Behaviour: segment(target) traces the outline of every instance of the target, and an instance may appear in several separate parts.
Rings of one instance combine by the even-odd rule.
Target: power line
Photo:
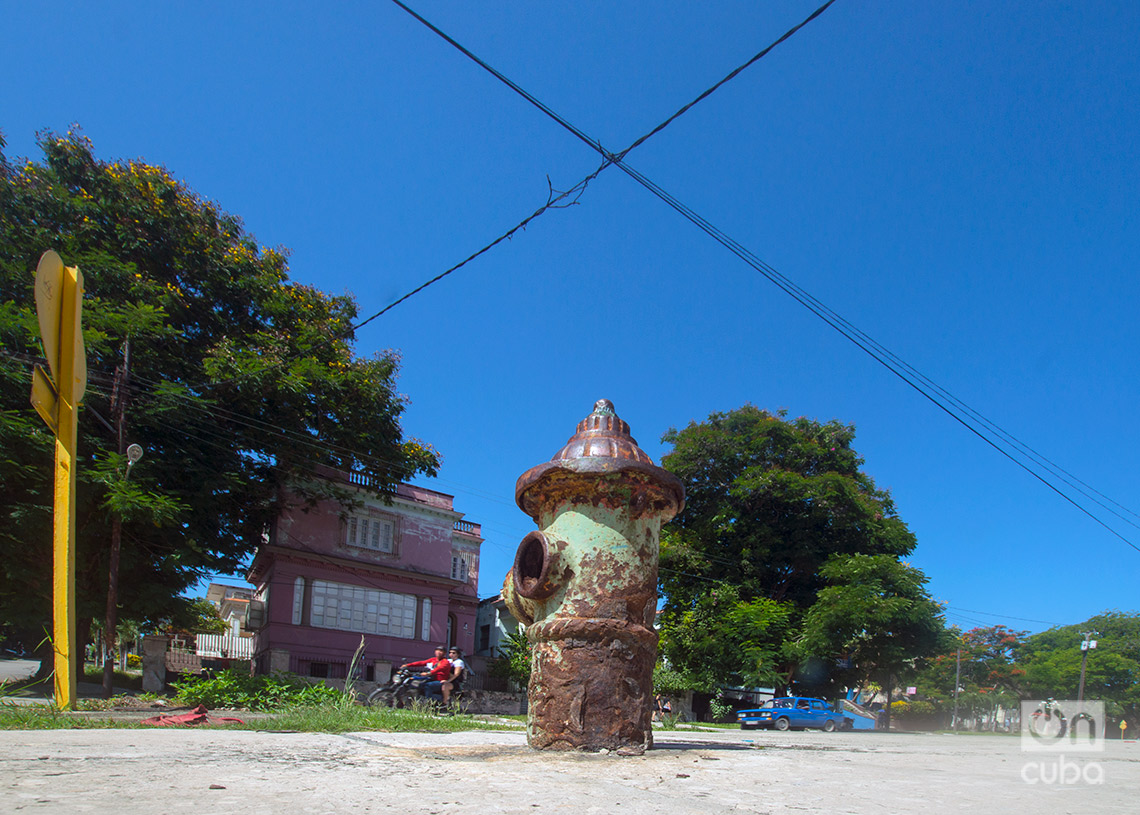
[[[546,202],[525,218],[467,257],[398,298],[370,316],[340,332],[336,332],[308,349],[308,354],[335,341],[346,339],[365,326],[427,288],[448,276],[526,228],[533,221],[551,209],[566,208],[575,205],[589,184],[617,158],[603,151],[604,160],[598,168],[564,192],[555,190],[548,179],[548,197]],[[767,54],[825,11],[836,0],[829,0],[801,22],[651,130],[636,140],[617,156],[624,157]],[[554,112],[463,46],[399,0],[393,0],[398,6],[526,98],[547,115],[556,116]],[[288,363],[288,359],[242,375],[213,383],[214,387],[238,381],[246,376],[265,373]],[[601,150],[601,145],[576,129],[571,130],[595,150]]]
[[[1054,626],[1058,626],[1063,625],[1060,623],[1030,618],[1027,618],[982,611],[947,606],[948,609],[953,609],[960,612],[967,612],[971,614],[979,614],[987,616],[1029,622],[1039,623]]]
[[[616,155],[542,102],[403,4],[400,0],[391,0],[421,22],[603,157],[605,161],[595,174],[609,164],[614,165],[814,314],[961,425],[1131,548],[1140,553],[1140,547],[1113,528],[957,413],[937,395],[948,393],[883,346],[756,256],[751,251],[624,161],[628,149]],[[778,41],[782,41],[827,8],[828,3]],[[1095,499],[1090,499],[1128,523],[1132,523]],[[964,405],[959,399],[950,396],[951,404]],[[995,424],[984,419],[985,425],[996,428]],[[1017,447],[1008,441],[1003,442],[1017,451]],[[1064,483],[1073,484],[1061,478]]]
[[[234,424],[256,431],[276,432],[292,438],[300,445],[322,454],[339,453],[350,454],[358,461],[399,475],[401,468],[398,460],[383,457],[362,455],[359,451],[328,443],[318,437],[304,434],[212,405],[205,404],[202,398],[169,392],[162,394],[205,419],[225,418]],[[225,430],[209,424],[196,424],[183,412],[183,422],[178,425],[153,420],[154,425],[164,427],[202,446],[233,453],[232,437]],[[469,485],[445,479],[433,478],[433,482],[449,485],[457,492],[468,494],[481,500],[509,506],[513,504]],[[101,371],[91,370],[88,394],[108,398],[111,394],[99,383],[108,381],[108,377]],[[500,526],[492,522],[480,522],[481,528],[511,535],[521,538],[526,532],[520,528]],[[136,374],[131,385],[133,396],[154,398],[154,393],[147,393],[139,383],[160,384]],[[510,551],[513,547],[488,537],[484,542],[495,548]],[[317,478],[321,475],[311,468],[299,467],[298,471]]]
[[[961,620],[971,625],[986,626],[986,622],[970,615],[977,615],[1057,626],[1063,625],[1057,622],[944,605],[943,609],[945,616]],[[203,436],[187,433],[179,428],[171,428],[200,443],[225,450],[233,450],[224,431],[215,431],[199,428]],[[688,577],[705,582],[720,585],[730,585],[726,580],[660,567],[659,572]],[[199,399],[192,397],[180,397],[188,406],[209,413],[209,408],[201,407]],[[203,578],[212,576],[239,579],[232,574],[205,570],[198,573]],[[728,566],[739,565],[726,559],[703,555],[703,559],[713,563]],[[495,528],[515,534],[521,532],[521,528],[508,528],[481,522],[482,528]],[[20,355],[5,351],[4,355],[12,362],[30,363],[32,359],[22,360]],[[96,381],[109,379],[103,371],[94,370],[89,373]],[[105,389],[96,384],[91,387],[91,392],[104,396],[110,396]],[[496,500],[472,488],[471,493],[485,500]],[[499,548],[511,548],[491,540],[486,541]],[[274,427],[266,423],[250,420],[254,423]],[[461,488],[467,486],[456,482],[450,482]],[[326,449],[323,445],[313,444],[319,449]],[[240,418],[240,414],[224,411]],[[312,474],[316,475],[315,471],[305,469]],[[248,569],[248,563],[240,568]],[[495,501],[504,504],[508,502]]]

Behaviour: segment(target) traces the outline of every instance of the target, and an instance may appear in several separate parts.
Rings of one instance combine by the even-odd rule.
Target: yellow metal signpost
[[[83,277],[77,267],[65,267],[57,253],[50,250],[41,257],[36,273],[35,299],[43,346],[51,376],[37,365],[33,373],[31,402],[56,437],[54,506],[53,581],[54,605],[53,624],[55,705],[61,709],[74,709],[77,681],[75,598],[75,457],[77,442],[77,409],[86,388],[86,363],[81,328]]]

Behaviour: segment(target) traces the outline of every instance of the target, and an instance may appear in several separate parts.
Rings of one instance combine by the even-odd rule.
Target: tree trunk
[[[889,732],[891,723],[891,711],[892,689],[891,675],[889,671],[887,672],[885,686],[886,697],[885,710],[885,730]]]
[[[117,639],[117,625],[118,579],[120,555],[121,521],[117,513],[112,519],[111,544],[108,591],[104,629],[105,633],[105,641],[103,645],[104,660],[103,681],[103,699],[110,699],[113,694],[113,674],[115,666],[114,656]]]
[[[92,617],[78,617],[76,628],[76,641],[74,645],[74,667],[77,672],[77,682],[83,681],[84,677],[86,646],[90,639],[92,624]]]
[[[54,668],[54,654],[50,640],[46,638],[35,648],[34,654],[40,661],[39,667],[33,676],[30,681],[36,683],[47,681],[51,678]]]

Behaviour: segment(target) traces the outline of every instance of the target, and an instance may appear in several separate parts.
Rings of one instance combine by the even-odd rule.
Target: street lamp
[[[118,512],[114,512],[111,523],[111,544],[109,561],[109,576],[104,638],[105,642],[103,681],[103,697],[109,699],[113,694],[113,681],[114,661],[112,657],[116,643],[118,582],[121,545],[121,519]],[[123,479],[124,485],[128,479],[132,468],[144,455],[143,447],[133,443],[126,448],[127,465]]]
[[[1083,701],[1085,683],[1086,667],[1089,651],[1097,648],[1097,641],[1089,638],[1099,632],[1091,631],[1093,632],[1081,632],[1085,638],[1081,645],[1082,656],[1081,669],[1078,694],[1078,702]]]

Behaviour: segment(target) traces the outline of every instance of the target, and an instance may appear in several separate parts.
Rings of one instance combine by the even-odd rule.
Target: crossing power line
[[[527,91],[398,0],[392,1],[604,158],[603,165],[593,173],[594,177],[608,166],[615,166],[695,226],[747,264],[819,318],[951,418],[1132,549],[1140,553],[1139,546],[1075,499],[1056,481],[1072,489],[1126,523],[1139,526],[1094,496],[1106,497],[1018,440],[929,378],[761,259],[745,246],[625,161],[630,150],[661,129],[664,124],[656,128],[624,150],[614,153]],[[828,2],[745,65],[751,64],[829,8]],[[697,99],[702,99],[743,70],[738,69]],[[1110,499],[1105,499],[1134,517],[1140,515]],[[666,124],[688,109],[689,104],[668,120]]]

